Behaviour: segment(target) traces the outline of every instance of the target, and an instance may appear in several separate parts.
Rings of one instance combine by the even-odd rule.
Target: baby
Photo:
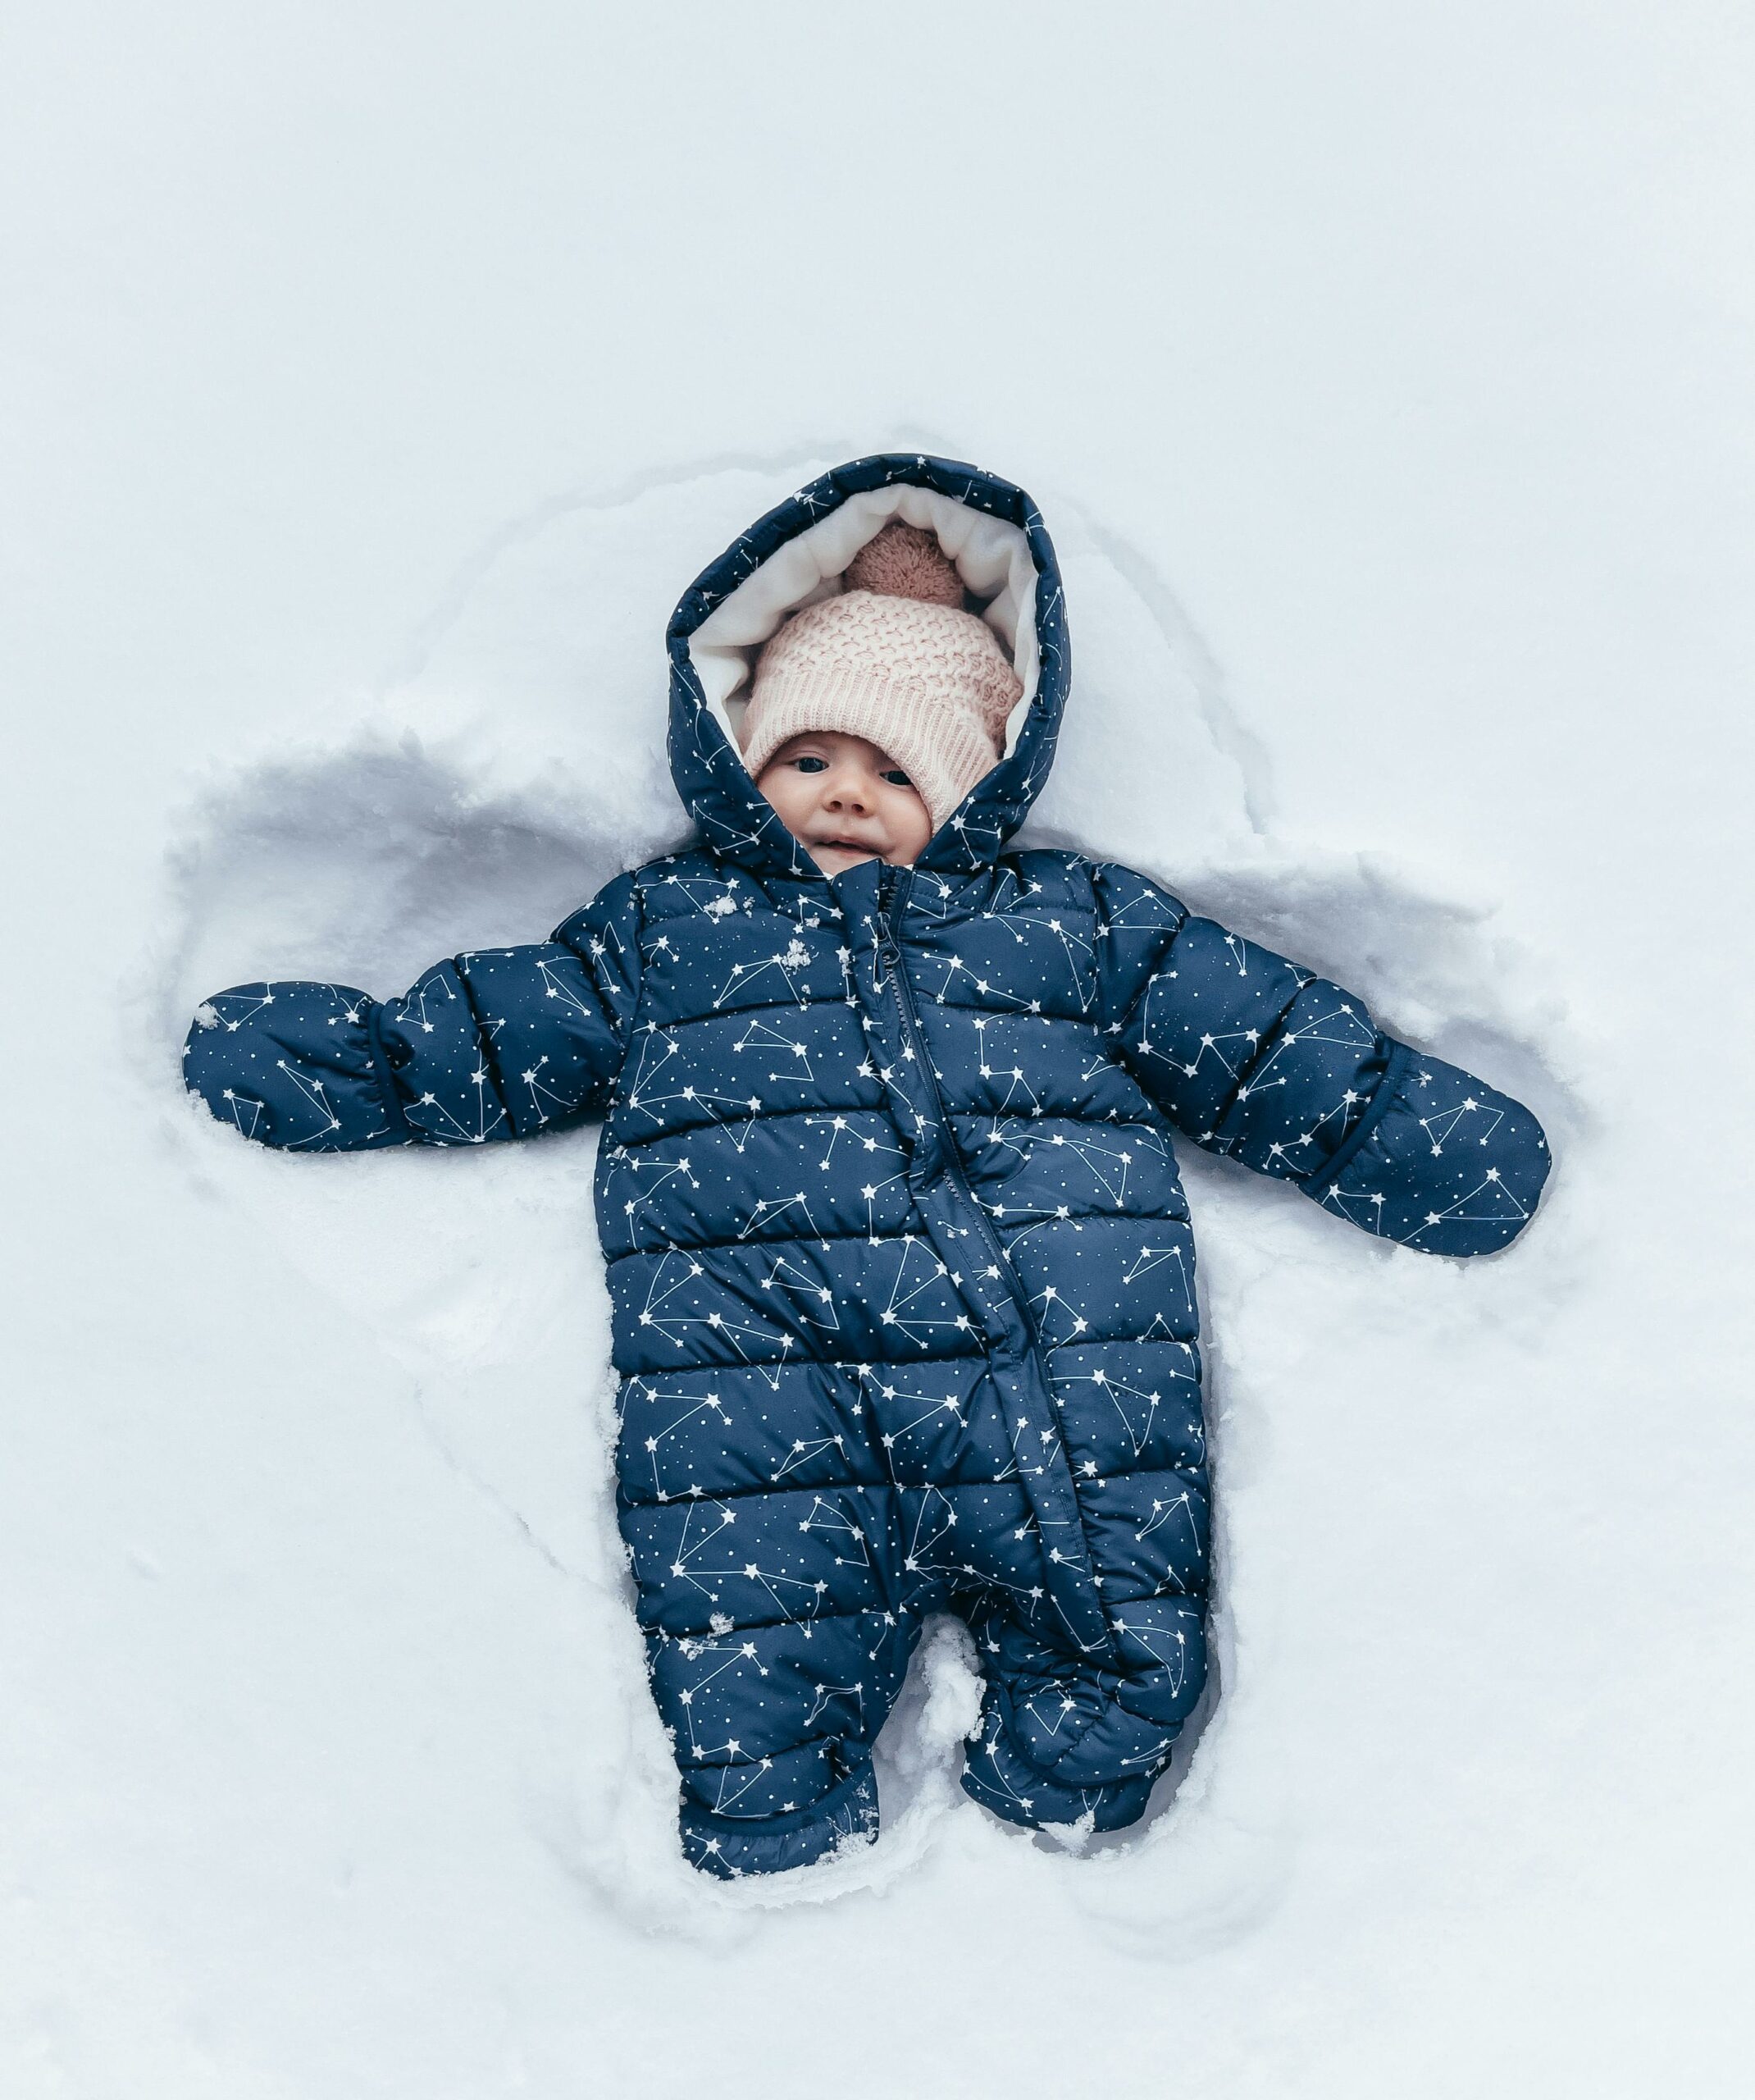
[[[1005,851],[1047,774],[1069,680],[1066,630],[1054,550],[1024,492],[965,465],[896,454],[839,468],[760,519],[686,593],[671,623],[671,767],[698,842],[615,880],[544,944],[456,956],[387,1003],[333,984],[251,984],[202,1007],[185,1052],[189,1084],[246,1137],[304,1151],[496,1141],[605,1118],[595,1185],[621,1383],[617,1495],[657,1704],[681,1773],[681,1838],[691,1861],[721,1876],[800,1867],[877,1830],[871,1753],[928,1613],[955,1612],[973,1629],[987,1690],[964,1787],[1009,1822],[1112,1830],[1138,1819],[1202,1688],[1209,1523],[1192,1244],[1171,1133],[1292,1185],[1366,1232],[1444,1256],[1496,1251],[1532,1217],[1549,1162],[1540,1127],[1516,1102],[1381,1033],[1357,997],[1193,914],[1145,876],[1066,851]]]

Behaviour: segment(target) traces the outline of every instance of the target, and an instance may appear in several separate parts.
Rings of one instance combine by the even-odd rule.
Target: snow
[[[80,4],[15,22],[1,116],[7,451],[0,671],[16,720],[8,788],[10,1361],[0,1497],[0,2092],[204,2100],[847,2093],[1730,2094],[1746,2078],[1752,1445],[1743,1314],[1749,1270],[1746,823],[1752,518],[1750,31],[1716,6],[1173,10],[893,10],[882,35],[814,10],[235,10],[182,0],[153,16]],[[1147,1826],[1078,1855],[994,1824],[955,1787],[973,1688],[958,1629],[935,1628],[882,1748],[887,1831],[877,1848],[782,1883],[720,1888],[681,1866],[610,1511],[606,1299],[590,1221],[590,1134],[476,1153],[299,1161],[240,1147],[179,1098],[175,1046],[198,998],[242,977],[309,973],[390,993],[456,947],[531,937],[681,828],[662,758],[663,622],[680,589],[739,527],[820,464],[895,443],[973,456],[1033,491],[1064,557],[1077,669],[1067,736],[1033,834],[1149,867],[1192,901],[1361,989],[1387,1021],[1531,1101],[1559,1157],[1538,1225],[1505,1256],[1466,1267],[1379,1248],[1279,1189],[1194,1158],[1219,1490],[1219,1699]]]

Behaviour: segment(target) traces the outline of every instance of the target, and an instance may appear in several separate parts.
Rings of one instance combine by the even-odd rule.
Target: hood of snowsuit
[[[1014,715],[1009,751],[937,833],[918,865],[932,871],[969,870],[993,859],[1027,817],[1051,765],[1071,669],[1064,600],[1053,546],[1034,501],[1017,486],[973,466],[914,453],[875,455],[834,468],[789,497],[746,529],[688,588],[666,631],[670,675],[669,758],[678,793],[713,851],[755,874],[808,874],[811,865],[745,769],[725,706],[707,691],[699,646],[759,571],[769,576],[783,550],[799,553],[791,591],[782,583],[735,633],[765,636],[818,582],[818,565],[800,545],[839,520],[841,530],[826,558],[841,566],[896,514],[937,528],[981,600],[997,582],[1002,605],[996,619],[1026,678],[1026,696]],[[982,521],[972,534],[958,507]],[[752,660],[758,641],[744,641],[741,653]]]

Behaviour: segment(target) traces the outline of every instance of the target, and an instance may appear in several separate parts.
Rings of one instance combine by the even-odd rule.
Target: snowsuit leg
[[[921,1621],[906,1601],[896,1501],[865,1431],[855,1381],[807,1366],[768,1371],[722,1367],[625,1381],[618,1459],[619,1523],[632,1559],[654,1694],[680,1771],[683,1846],[691,1862],[724,1878],[809,1865],[848,1839],[873,1835],[878,1815],[870,1750],[899,1693]],[[769,1433],[773,1422],[820,1430],[813,1438]]]

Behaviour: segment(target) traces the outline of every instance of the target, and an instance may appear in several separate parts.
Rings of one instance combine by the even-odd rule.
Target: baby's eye
[[[827,761],[820,756],[811,754],[796,757],[791,763],[803,773],[818,773],[828,769]]]
[[[909,788],[914,785],[909,775],[901,769],[889,769],[883,771],[881,776],[886,783],[904,788]]]

